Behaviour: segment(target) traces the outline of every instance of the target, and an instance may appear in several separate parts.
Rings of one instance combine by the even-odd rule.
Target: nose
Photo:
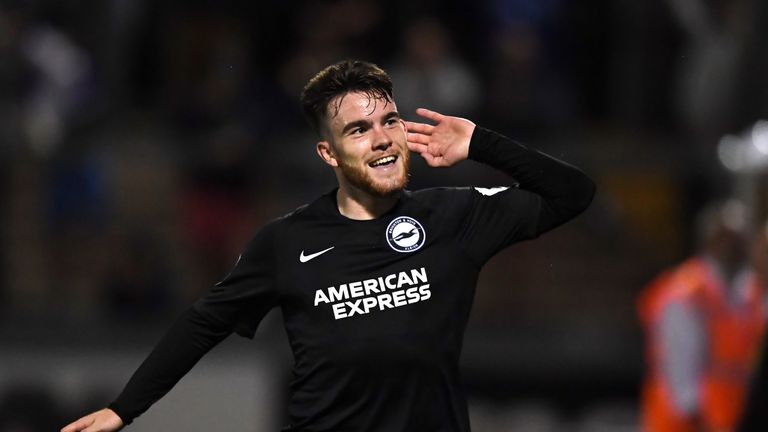
[[[385,150],[392,145],[393,141],[389,133],[382,127],[382,126],[378,125],[373,128],[373,132],[372,147],[375,150]]]

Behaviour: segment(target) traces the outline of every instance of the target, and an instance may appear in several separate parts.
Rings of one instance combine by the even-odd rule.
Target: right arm
[[[78,432],[116,431],[129,424],[169,391],[207,352],[228,336],[231,332],[224,328],[218,327],[209,322],[198,312],[191,307],[177,320],[134,374],[118,398],[106,408],[84,417],[63,428],[61,432]]]
[[[696,419],[700,411],[700,395],[699,388],[704,369],[704,362],[707,338],[699,313],[688,304],[681,301],[672,301],[664,308],[658,329],[662,358],[660,369],[671,393],[673,405],[678,413],[689,418]]]
[[[209,321],[192,307],[179,318],[133,375],[118,398],[107,407],[113,411],[128,425],[154,403],[161,398],[209,351],[229,335],[232,331]]]
[[[277,293],[274,281],[275,264],[274,243],[275,223],[266,226],[251,240],[230,274],[190,308],[177,320],[134,374],[118,398],[106,408],[91,414],[63,428],[61,432],[109,432],[116,431],[129,424],[169,391],[206,353],[233,332],[252,338],[257,326],[266,313],[277,305]]]

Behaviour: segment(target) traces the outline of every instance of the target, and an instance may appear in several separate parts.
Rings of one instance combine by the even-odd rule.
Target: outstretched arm
[[[192,307],[180,317],[134,374],[119,397],[107,408],[90,414],[64,427],[61,432],[111,432],[119,430],[125,425],[129,424],[137,417],[163,396],[212,348],[228,336],[232,332],[225,328],[218,327],[213,323],[208,321]]]
[[[275,267],[273,248],[275,223],[271,223],[264,227],[248,244],[233,270],[207,294],[200,299],[177,320],[134,374],[118,398],[105,409],[85,417],[65,427],[61,432],[112,432],[130,423],[164,395],[210,350],[233,332],[252,338],[260,321],[269,310],[277,304],[277,295],[273,282]]]
[[[276,303],[276,294],[273,288],[272,275],[274,270],[273,247],[274,224],[269,224],[250,241],[231,273],[191,307],[177,320],[134,374],[118,398],[104,410],[91,414],[66,427],[62,432],[77,432],[116,431],[124,424],[129,424],[169,391],[205,354],[234,331],[244,336],[252,337],[260,320]],[[115,421],[113,414],[119,418],[120,422]]]
[[[112,432],[120,430],[124,425],[120,417],[113,411],[111,409],[105,408],[83,417],[63,428],[60,432]]]

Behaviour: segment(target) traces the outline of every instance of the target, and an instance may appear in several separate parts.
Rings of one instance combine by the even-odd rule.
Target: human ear
[[[327,164],[332,167],[338,167],[339,165],[335,154],[331,145],[328,141],[319,141],[316,145],[316,150],[319,157]]]

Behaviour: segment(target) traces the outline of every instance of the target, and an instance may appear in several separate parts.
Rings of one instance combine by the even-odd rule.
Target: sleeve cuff
[[[119,404],[115,401],[111,403],[106,407],[116,413],[123,423],[125,427],[126,426],[132,423],[133,419],[132,418],[128,418],[119,406]]]
[[[476,126],[471,137],[468,154],[469,159],[494,166],[498,164],[499,159],[518,154],[520,150],[526,151],[525,147],[505,136],[491,130],[478,126]]]
[[[480,162],[487,160],[489,147],[490,135],[491,131],[476,125],[471,137],[468,153],[468,158]]]

